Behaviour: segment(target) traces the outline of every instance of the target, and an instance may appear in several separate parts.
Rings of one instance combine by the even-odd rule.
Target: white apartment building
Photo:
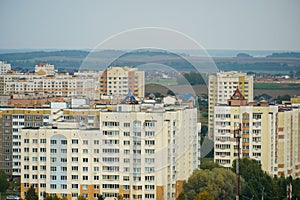
[[[218,104],[227,104],[227,101],[238,87],[242,94],[249,102],[253,102],[253,76],[248,76],[246,73],[233,71],[228,72],[220,72],[209,76],[208,87],[208,106],[209,104],[208,111],[208,133],[210,138],[213,139],[214,128],[213,124],[214,112],[214,107]]]
[[[47,194],[53,194],[75,200],[79,194],[89,199],[96,199],[99,193],[108,199],[113,199],[120,194],[126,199],[175,199],[182,190],[183,181],[187,179],[198,166],[198,137],[197,110],[184,107],[174,106],[165,107],[161,104],[149,105],[140,104],[136,105],[117,105],[116,111],[100,111],[99,122],[100,128],[88,129],[84,123],[72,123],[64,122],[58,123],[56,128],[48,127],[36,129],[22,129],[22,156],[21,194],[23,199],[28,188],[32,185],[36,188],[41,200]]]
[[[11,65],[3,61],[0,61],[0,75],[5,74],[10,70],[11,70]]]

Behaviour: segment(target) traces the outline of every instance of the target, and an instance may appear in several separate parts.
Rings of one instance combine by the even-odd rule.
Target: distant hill
[[[128,52],[121,50],[101,50],[91,52],[87,50],[68,50],[50,51],[44,50],[46,51],[23,52],[7,53],[0,54],[0,60],[6,61],[12,65],[12,69],[21,71],[23,72],[32,71],[37,63],[42,62],[47,62],[54,65],[61,72],[73,72],[86,67],[87,69],[100,70],[106,69],[110,65],[116,65],[118,66],[127,65],[135,67],[139,67],[150,63],[163,65],[165,69],[168,68],[181,72],[186,72],[193,71],[194,69],[190,62],[206,69],[212,66],[211,63],[211,58],[203,56],[184,55],[183,53],[179,53],[179,54],[166,51],[156,50],[140,50]],[[235,57],[214,57],[212,58],[218,69],[226,71],[232,70],[248,72],[281,73],[287,73],[300,69],[300,53],[273,53],[272,55],[265,57],[252,57],[247,51],[243,51],[243,53],[237,53]]]
[[[272,53],[272,55],[269,55],[266,57],[271,58],[300,58],[300,53],[298,52],[285,52],[283,53]]]
[[[238,53],[236,57],[241,58],[251,58],[254,57],[246,53]]]

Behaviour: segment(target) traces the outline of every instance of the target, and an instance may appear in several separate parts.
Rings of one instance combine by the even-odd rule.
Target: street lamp
[[[236,161],[236,200],[239,200],[240,192],[240,175],[239,170],[240,154],[240,146],[241,130],[241,123],[235,122],[234,125],[234,138],[236,138],[237,143],[238,155],[238,159]]]

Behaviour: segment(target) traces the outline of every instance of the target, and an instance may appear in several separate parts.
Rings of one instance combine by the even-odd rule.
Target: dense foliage
[[[206,200],[215,199],[215,200],[222,199],[235,199],[236,176],[235,173],[235,160],[232,169],[226,169],[212,162],[212,160],[204,159],[201,164],[201,169],[195,170],[183,187],[183,192],[179,195],[178,200],[195,200],[208,199]],[[240,199],[248,199],[259,200],[263,198],[265,200],[277,199],[278,200],[287,199],[287,185],[292,184],[292,199],[300,199],[300,179],[296,179],[281,177],[273,177],[262,171],[261,166],[256,160],[246,158],[240,160],[241,190]]]
[[[6,192],[6,189],[7,191],[9,185],[8,184],[7,180],[7,176],[3,170],[0,170],[0,191],[1,193]]]
[[[38,200],[39,199],[37,193],[36,193],[34,188],[32,185],[28,190],[25,197],[25,200]]]

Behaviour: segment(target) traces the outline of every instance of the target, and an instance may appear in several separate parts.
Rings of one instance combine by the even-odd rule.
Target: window
[[[40,139],[40,143],[46,144],[44,143],[46,143],[46,139]]]
[[[78,139],[72,139],[72,144],[78,144]]]
[[[130,127],[130,123],[126,123],[125,121],[124,126],[125,127]]]
[[[153,131],[145,131],[145,136],[147,137],[149,137],[152,136],[150,137],[155,136],[155,132]]]
[[[83,181],[84,180],[88,180],[88,176],[82,176]]]
[[[155,145],[155,140],[145,140],[145,145],[150,145],[148,146]]]
[[[61,149],[61,153],[67,153],[67,149]]]
[[[57,153],[57,149],[50,149],[50,153],[52,154],[56,154]]]
[[[130,136],[130,132],[124,132],[124,136]]]
[[[61,140],[61,145],[67,145],[67,140]]]
[[[24,143],[29,143],[29,139],[24,139]]]
[[[78,148],[72,148],[72,153],[78,153]]]
[[[83,162],[88,162],[88,158],[83,158]]]
[[[94,145],[99,145],[99,140],[94,140]]]
[[[83,149],[83,154],[88,154],[88,149]]]
[[[50,144],[57,144],[57,141],[56,140],[52,140],[51,139]]]
[[[88,172],[88,167],[83,167],[83,172]]]
[[[46,160],[46,156],[41,156],[40,159],[40,161],[45,162]]]
[[[83,140],[83,145],[88,145],[88,140]]]
[[[46,169],[46,165],[41,165],[40,168],[40,170],[45,171]]]
[[[145,176],[145,181],[154,181],[155,180],[155,176]]]
[[[50,169],[50,171],[57,171],[56,167],[55,166],[51,166]]]

